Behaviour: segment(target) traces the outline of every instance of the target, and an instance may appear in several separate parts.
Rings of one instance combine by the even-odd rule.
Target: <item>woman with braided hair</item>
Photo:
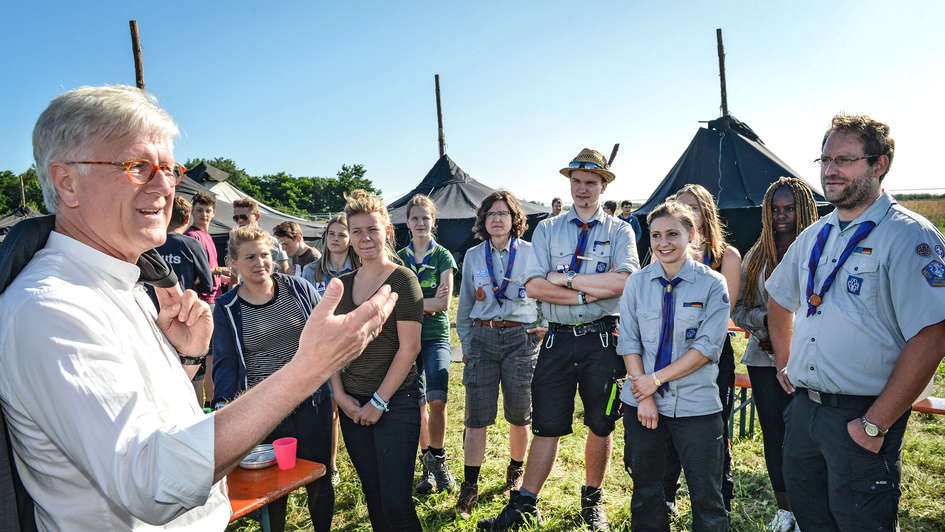
[[[784,482],[781,450],[785,429],[783,411],[790,400],[777,381],[773,349],[768,335],[767,322],[767,309],[768,295],[764,288],[765,283],[799,233],[819,219],[811,187],[798,178],[783,177],[770,185],[763,200],[762,233],[745,257],[742,268],[741,293],[733,311],[733,321],[751,334],[742,361],[747,367],[763,433],[764,451],[768,473],[779,510],[767,528],[774,531],[787,532],[794,528],[794,519]]]

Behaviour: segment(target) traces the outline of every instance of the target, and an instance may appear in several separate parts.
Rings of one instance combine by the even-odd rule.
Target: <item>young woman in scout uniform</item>
[[[620,303],[620,333],[617,351],[623,358],[630,378],[619,397],[627,406],[624,414],[625,436],[625,463],[635,484],[631,502],[632,528],[639,531],[669,531],[669,523],[664,504],[663,478],[668,464],[667,440],[674,442],[690,490],[694,531],[723,531],[729,528],[721,490],[725,425],[716,382],[718,362],[728,325],[729,301],[723,276],[688,256],[688,246],[697,236],[690,208],[669,200],[652,211],[648,217],[651,251],[657,260],[628,278]]]
[[[693,245],[689,248],[693,258],[726,277],[728,300],[732,305],[738,296],[741,273],[741,256],[737,249],[725,242],[722,224],[719,218],[714,198],[709,191],[700,185],[689,184],[684,186],[671,198],[691,208],[696,230]],[[717,384],[723,408],[723,419],[727,420],[733,407],[735,370],[734,355],[730,337],[726,336],[718,366],[719,371]],[[725,461],[722,485],[726,508],[730,511],[730,502],[734,495],[734,479],[731,468],[731,453],[727,430],[725,434]],[[676,459],[676,464],[669,467],[665,481],[666,503],[669,510],[675,514],[675,495],[677,490],[680,468]],[[670,458],[672,464],[675,454],[671,453]]]
[[[818,218],[816,204],[810,187],[800,179],[783,177],[770,185],[764,197],[762,209],[762,234],[743,259],[741,293],[733,311],[733,322],[751,334],[741,362],[747,366],[752,386],[752,392],[762,429],[767,469],[779,510],[766,529],[778,532],[789,532],[794,529],[795,521],[785,487],[782,469],[782,447],[785,428],[783,415],[790,398],[777,381],[775,362],[767,326],[767,313],[768,295],[763,285],[798,235]]]
[[[456,483],[446,461],[447,457],[444,446],[447,417],[446,403],[448,395],[450,352],[450,329],[448,311],[451,302],[453,273],[457,266],[450,252],[436,243],[433,234],[436,221],[436,207],[430,198],[418,193],[408,201],[406,213],[408,228],[411,234],[411,242],[397,253],[400,258],[416,277],[422,289],[424,298],[424,319],[421,334],[421,352],[417,359],[421,396],[421,401],[429,405],[429,415],[425,407],[421,406],[421,450],[422,476],[415,488],[416,492],[422,494],[446,490],[450,492]]]
[[[376,338],[368,345],[360,356],[331,378],[335,401],[338,405],[341,428],[347,451],[358,474],[366,500],[372,526],[375,531],[417,531],[421,530],[412,497],[413,476],[420,430],[419,393],[415,360],[420,350],[420,334],[423,317],[423,296],[415,275],[408,269],[397,264],[391,245],[393,230],[386,207],[379,198],[363,190],[355,190],[347,198],[346,212],[352,245],[363,264],[357,271],[340,276],[345,290],[335,314],[344,314],[354,310],[386,283],[399,296],[395,309]]]
[[[499,190],[487,196],[479,206],[473,231],[483,242],[467,251],[463,263],[463,273],[457,317],[457,330],[463,346],[464,366],[463,383],[466,389],[464,479],[456,507],[457,514],[467,518],[478,497],[478,479],[485,452],[487,427],[495,423],[500,382],[502,387],[505,418],[510,423],[509,442],[510,461],[507,470],[504,493],[520,488],[531,420],[531,383],[540,345],[539,335],[534,327],[537,319],[537,302],[527,296],[524,284],[524,273],[532,255],[532,244],[520,238],[527,228],[526,217],[519,201],[509,192]]]
[[[347,222],[345,215],[338,215],[329,220],[322,235],[321,255],[319,259],[304,266],[302,273],[302,277],[314,285],[319,295],[323,295],[328,283],[331,279],[352,271],[360,267],[360,259],[350,246]],[[332,483],[336,485],[341,481],[337,465],[337,447],[339,426],[337,406],[333,401],[332,448],[330,468]]]

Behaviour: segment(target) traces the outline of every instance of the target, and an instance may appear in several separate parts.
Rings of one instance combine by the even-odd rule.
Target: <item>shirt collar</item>
[[[591,219],[586,221],[589,222],[593,220],[597,220],[599,222],[603,221],[605,214],[602,209],[600,204]],[[568,212],[568,223],[574,223],[573,220],[580,220],[576,212],[576,209],[572,207]],[[582,220],[582,223],[586,222]]]
[[[690,258],[687,259],[675,277],[680,277],[687,282],[693,282],[694,278],[694,266],[696,263]],[[658,260],[651,265],[649,273],[650,279],[651,281],[661,277],[672,280],[666,277],[661,263]]]
[[[53,231],[47,240],[46,248],[61,253],[70,260],[78,263],[82,263],[88,266],[90,270],[101,272],[104,281],[119,289],[131,290],[137,282],[140,276],[140,270],[137,265],[115,258],[91,247],[69,236]]]
[[[877,226],[885,216],[891,206],[895,201],[891,195],[884,191],[879,196],[860,216],[850,222],[847,226],[848,227],[860,224],[866,221],[873,221]],[[839,228],[839,221],[837,208],[829,215],[827,222]]]
[[[487,241],[487,244],[492,248],[490,249],[494,252],[509,251],[510,249],[511,241],[513,237],[510,236],[506,243],[504,247],[500,249],[496,248],[493,244],[491,238]]]

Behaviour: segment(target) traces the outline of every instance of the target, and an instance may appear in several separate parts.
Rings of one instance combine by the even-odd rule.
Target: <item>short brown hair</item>
[[[861,140],[868,165],[873,166],[881,155],[886,155],[889,163],[883,175],[879,176],[881,182],[891,166],[895,149],[895,141],[889,135],[889,125],[873,119],[867,115],[849,115],[840,113],[834,116],[829,129],[825,132],[822,143],[822,150],[831,134],[838,131],[856,134]]]
[[[497,201],[503,201],[508,205],[512,220],[512,224],[510,234],[511,237],[519,237],[523,235],[528,227],[526,217],[520,201],[509,192],[504,190],[497,190],[485,198],[477,210],[476,219],[473,230],[477,238],[484,241],[489,240],[490,236],[485,226],[486,214]]]
[[[274,228],[273,233],[274,237],[283,237],[292,239],[296,239],[302,236],[302,232],[300,227],[296,222],[290,221],[286,221],[279,224]]]
[[[243,208],[250,209],[250,213],[258,216],[260,212],[257,202],[250,198],[242,198],[233,202],[233,208]]]
[[[171,217],[169,224],[169,228],[177,228],[186,224],[190,217],[192,209],[192,205],[187,199],[178,196],[174,198],[174,200]]]
[[[257,226],[249,225],[245,226],[238,226],[232,229],[229,234],[228,247],[228,255],[231,260],[238,259],[238,252],[239,248],[242,243],[264,240],[268,241],[270,237],[269,233]]]
[[[197,192],[192,196],[191,200],[192,204],[201,204],[209,206],[215,208],[217,201],[215,197],[211,194],[204,192]]]

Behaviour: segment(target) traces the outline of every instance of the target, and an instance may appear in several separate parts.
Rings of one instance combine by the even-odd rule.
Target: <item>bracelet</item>
[[[198,365],[202,364],[205,359],[207,355],[203,355],[198,357],[192,357],[179,354],[180,362],[182,366],[191,366]]]
[[[578,291],[578,296],[579,304],[583,305],[587,304],[586,296],[584,292],[582,291]]]
[[[379,394],[375,392],[372,397],[370,402],[374,407],[383,412],[389,412],[389,406],[387,402],[383,400]]]
[[[655,386],[658,388],[662,385],[662,381],[657,377],[656,372],[655,372],[651,374],[653,378]]]

